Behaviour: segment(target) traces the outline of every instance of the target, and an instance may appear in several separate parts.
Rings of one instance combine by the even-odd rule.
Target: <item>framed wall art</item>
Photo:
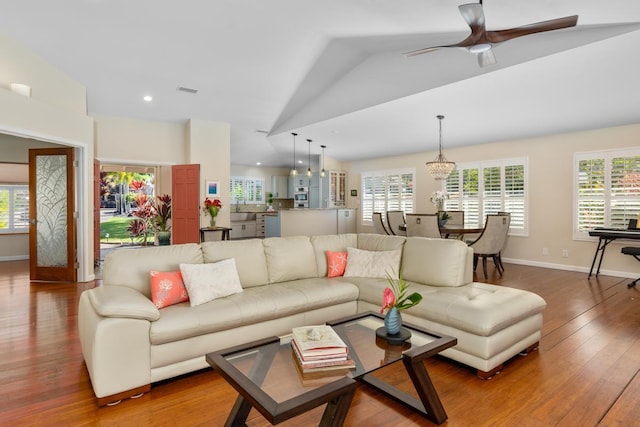
[[[220,186],[220,182],[218,181],[210,180],[206,180],[205,183],[205,191],[206,197],[218,197],[220,194],[219,190]]]

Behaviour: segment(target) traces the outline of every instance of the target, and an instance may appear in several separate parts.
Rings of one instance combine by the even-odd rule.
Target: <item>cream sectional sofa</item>
[[[149,390],[152,383],[208,367],[204,357],[207,353],[269,336],[288,334],[296,326],[320,323],[366,311],[378,311],[387,281],[381,278],[351,277],[327,278],[326,250],[345,251],[350,247],[368,251],[385,251],[402,250],[400,269],[411,290],[420,292],[424,298],[420,304],[402,313],[405,321],[457,338],[459,343],[441,354],[477,369],[480,376],[487,377],[501,369],[503,363],[520,352],[536,347],[541,335],[542,317],[546,304],[542,298],[530,292],[471,281],[473,253],[463,242],[456,240],[362,234],[344,234],[227,241],[120,250],[111,253],[105,258],[102,286],[83,292],[80,298],[78,320],[83,355],[99,404],[105,404]],[[174,271],[182,264],[210,263],[234,257],[243,292],[192,307],[186,302],[158,310],[150,300],[149,270]]]

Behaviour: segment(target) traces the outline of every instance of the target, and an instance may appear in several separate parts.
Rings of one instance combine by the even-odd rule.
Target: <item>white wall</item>
[[[84,87],[42,60],[28,50],[0,34],[0,56],[2,60],[0,71],[0,133],[21,137],[26,152],[29,138],[52,143],[75,147],[79,166],[76,176],[78,219],[78,250],[80,265],[77,275],[80,281],[93,280],[92,205],[93,120],[86,116],[86,92]],[[32,87],[32,97],[27,97],[8,91],[9,83],[26,83]],[[3,241],[2,243],[12,244],[13,242]]]
[[[447,158],[459,163],[517,157],[527,157],[529,168],[528,178],[529,188],[529,235],[525,237],[510,236],[502,258],[515,262],[581,271],[589,271],[597,243],[593,241],[573,241],[573,157],[575,152],[602,150],[638,146],[640,138],[640,124],[634,125],[557,135],[513,141],[508,141],[449,149],[445,148]],[[412,167],[416,168],[416,212],[433,212],[434,208],[429,199],[431,192],[439,188],[438,183],[429,176],[424,164],[434,158],[436,152],[425,152],[410,155],[348,163],[349,177],[349,188],[360,188],[360,173],[367,171]],[[608,249],[600,273],[632,277],[640,272],[640,264],[631,257],[620,255],[620,247],[634,242],[612,243]],[[372,231],[370,227],[363,227],[360,220],[358,226],[359,231]],[[569,258],[562,258],[562,249],[569,249]],[[542,255],[542,247],[549,248],[549,256]]]

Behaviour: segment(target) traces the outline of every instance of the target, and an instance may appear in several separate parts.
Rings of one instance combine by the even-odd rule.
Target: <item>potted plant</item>
[[[131,220],[130,224],[127,230],[132,238],[138,238],[141,245],[147,245],[149,232],[153,229],[153,218],[155,214],[155,209],[152,202],[146,194],[142,193],[135,194],[135,208],[131,215],[135,217],[135,218]]]
[[[166,194],[157,197],[154,206],[155,213],[152,219],[153,226],[157,234],[159,245],[169,245],[171,236],[170,230],[171,208],[171,197]]]
[[[219,212],[222,207],[222,202],[218,199],[211,199],[207,198],[204,202],[203,211],[211,216],[210,223],[210,227],[216,227],[215,219]]]

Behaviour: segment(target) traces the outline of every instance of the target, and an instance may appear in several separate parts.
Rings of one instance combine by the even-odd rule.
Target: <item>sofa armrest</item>
[[[124,318],[128,318],[155,321],[159,319],[160,315],[159,311],[156,307],[146,296],[131,288],[124,286],[115,286],[111,285],[98,287],[88,291],[89,299],[96,313],[103,317]]]

